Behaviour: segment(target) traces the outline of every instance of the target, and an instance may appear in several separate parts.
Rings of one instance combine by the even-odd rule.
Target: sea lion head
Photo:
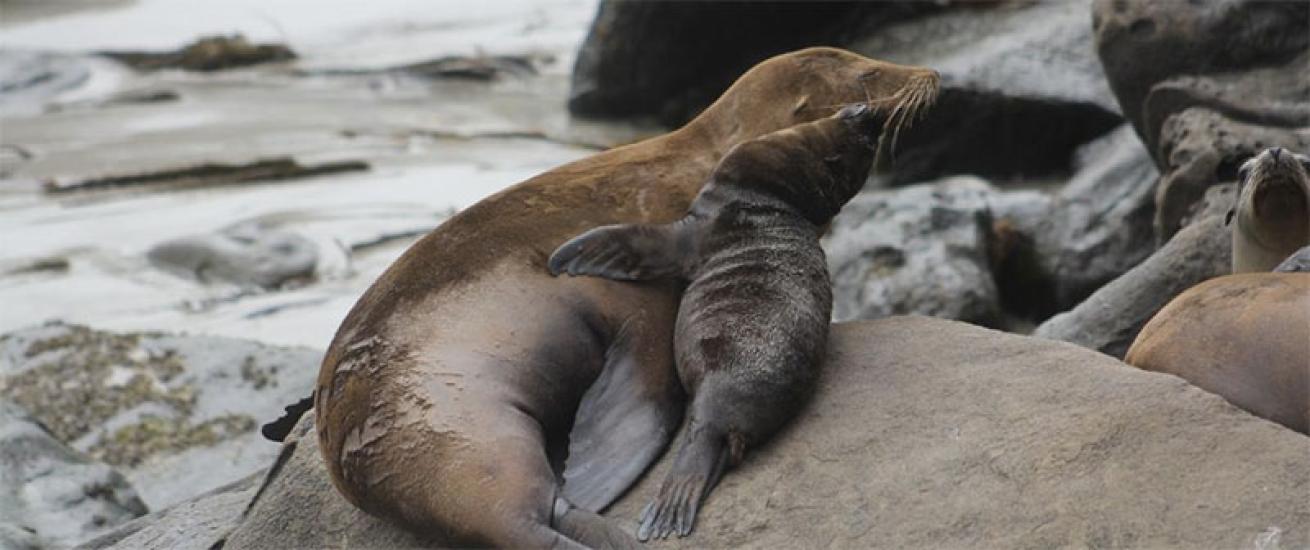
[[[1268,271],[1301,247],[1310,244],[1310,158],[1274,146],[1247,160],[1239,169],[1239,192],[1234,210],[1229,216],[1234,225],[1234,271]]]
[[[717,166],[711,178],[715,186],[732,186],[764,193],[782,200],[802,213],[808,220],[817,225],[826,224],[863,187],[885,133],[890,114],[866,103],[855,103],[826,118],[773,132],[735,146]]]
[[[863,103],[882,116],[889,141],[883,145],[890,150],[901,130],[936,100],[941,77],[933,69],[896,64],[872,59],[844,50],[825,47],[813,47],[773,57],[758,64],[739,78],[723,95],[693,122],[706,129],[718,139],[736,143],[748,138],[828,117],[852,104]]]

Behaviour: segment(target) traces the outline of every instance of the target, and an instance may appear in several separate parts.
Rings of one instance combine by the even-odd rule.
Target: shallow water
[[[422,3],[396,1],[324,4],[307,0],[261,3],[143,0],[110,9],[28,16],[6,21],[0,34],[0,58],[13,59],[39,52],[58,52],[56,67],[87,73],[81,81],[0,102],[0,228],[0,333],[56,318],[106,329],[149,329],[232,336],[322,349],[355,299],[409,243],[456,210],[544,170],[659,131],[651,126],[603,124],[572,120],[565,111],[568,71],[594,9],[592,0]],[[151,246],[173,238],[212,231],[247,220],[262,220],[315,241],[321,258],[313,283],[294,289],[259,293],[184,280],[151,267],[143,256]],[[368,161],[369,171],[302,179],[188,189],[138,188],[50,196],[42,191],[39,181],[152,171],[210,162],[246,162],[284,154],[306,164],[345,159]],[[203,34],[235,32],[256,40],[287,40],[302,58],[294,62],[212,73],[188,73],[172,70],[140,74],[105,59],[84,56],[86,50],[177,47]],[[424,79],[375,69],[446,56],[479,53],[533,55],[539,75],[502,77],[492,82]],[[175,91],[178,101],[128,103],[115,100],[128,92]],[[50,256],[68,259],[67,271],[12,272]]]

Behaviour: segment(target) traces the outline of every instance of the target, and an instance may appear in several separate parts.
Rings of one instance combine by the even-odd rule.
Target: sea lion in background
[[[545,269],[548,255],[567,239],[595,226],[619,223],[667,223],[682,216],[720,158],[736,143],[830,115],[845,105],[869,100],[894,110],[912,109],[921,89],[938,87],[934,70],[884,63],[832,48],[812,48],[771,58],[752,68],[697,118],[669,134],[572,162],[504,190],[456,214],[401,255],[362,296],[341,325],[323,360],[314,403],[321,451],[333,483],[348,500],[365,511],[458,544],[512,547],[611,546],[636,543],[628,533],[596,514],[624,492],[661,453],[680,422],[686,399],[673,366],[673,328],[681,288],[663,283],[625,284],[598,278],[554,278]]]
[[[687,282],[674,329],[675,364],[686,391],[692,395],[689,427],[657,497],[643,510],[637,538],[666,537],[671,531],[685,537],[693,529],[698,509],[727,467],[741,463],[744,451],[767,441],[809,401],[824,356],[832,306],[831,284],[819,238],[821,230],[862,187],[874,160],[881,122],[869,105],[857,104],[829,118],[774,132],[734,147],[718,165],[684,217],[672,223],[616,225],[593,229],[562,245],[548,261],[552,274],[589,275],[629,281],[669,278]]]
[[[1143,369],[1174,374],[1201,388],[1221,396],[1240,408],[1303,433],[1310,434],[1310,273],[1244,273],[1214,278],[1189,289],[1170,302],[1145,325],[1126,355],[1125,362]]]
[[[1239,169],[1239,193],[1234,210],[1229,213],[1229,222],[1233,224],[1232,243],[1233,273],[1271,271],[1300,248],[1310,243],[1310,158],[1290,152],[1280,147],[1272,147],[1245,162]]]

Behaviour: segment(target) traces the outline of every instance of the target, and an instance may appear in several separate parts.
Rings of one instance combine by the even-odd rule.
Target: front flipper
[[[683,238],[685,222],[656,225],[640,224],[603,226],[588,231],[568,241],[555,250],[547,263],[552,274],[589,275],[624,281],[645,280],[680,276],[683,272],[684,260],[689,254],[687,239]]]
[[[631,322],[623,328],[608,352],[603,370],[581,401],[571,433],[568,454],[563,475],[562,497],[580,508],[598,513],[623,494],[659,456],[677,431],[685,406],[685,396],[673,366],[671,335],[672,318],[663,323]]]

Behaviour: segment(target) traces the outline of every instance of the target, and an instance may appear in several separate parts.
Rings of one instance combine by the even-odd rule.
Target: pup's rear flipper
[[[644,542],[653,537],[666,538],[672,532],[685,537],[692,531],[700,505],[717,483],[728,463],[729,451],[727,438],[720,431],[705,427],[698,428],[693,418],[693,425],[688,429],[686,437],[671,468],[661,486],[659,493],[643,510],[640,517],[637,538]]]
[[[672,224],[658,225],[639,224],[602,226],[586,232],[568,241],[555,250],[547,263],[552,274],[591,275],[616,280],[645,280],[680,276],[683,271],[682,265],[689,252],[683,229],[684,221]]]
[[[685,406],[685,397],[673,363],[671,337],[667,330],[659,332],[639,320],[623,328],[608,351],[603,371],[583,396],[570,435],[568,454],[563,475],[562,497],[583,510],[600,512],[625,492],[635,481],[661,454],[677,431]]]

